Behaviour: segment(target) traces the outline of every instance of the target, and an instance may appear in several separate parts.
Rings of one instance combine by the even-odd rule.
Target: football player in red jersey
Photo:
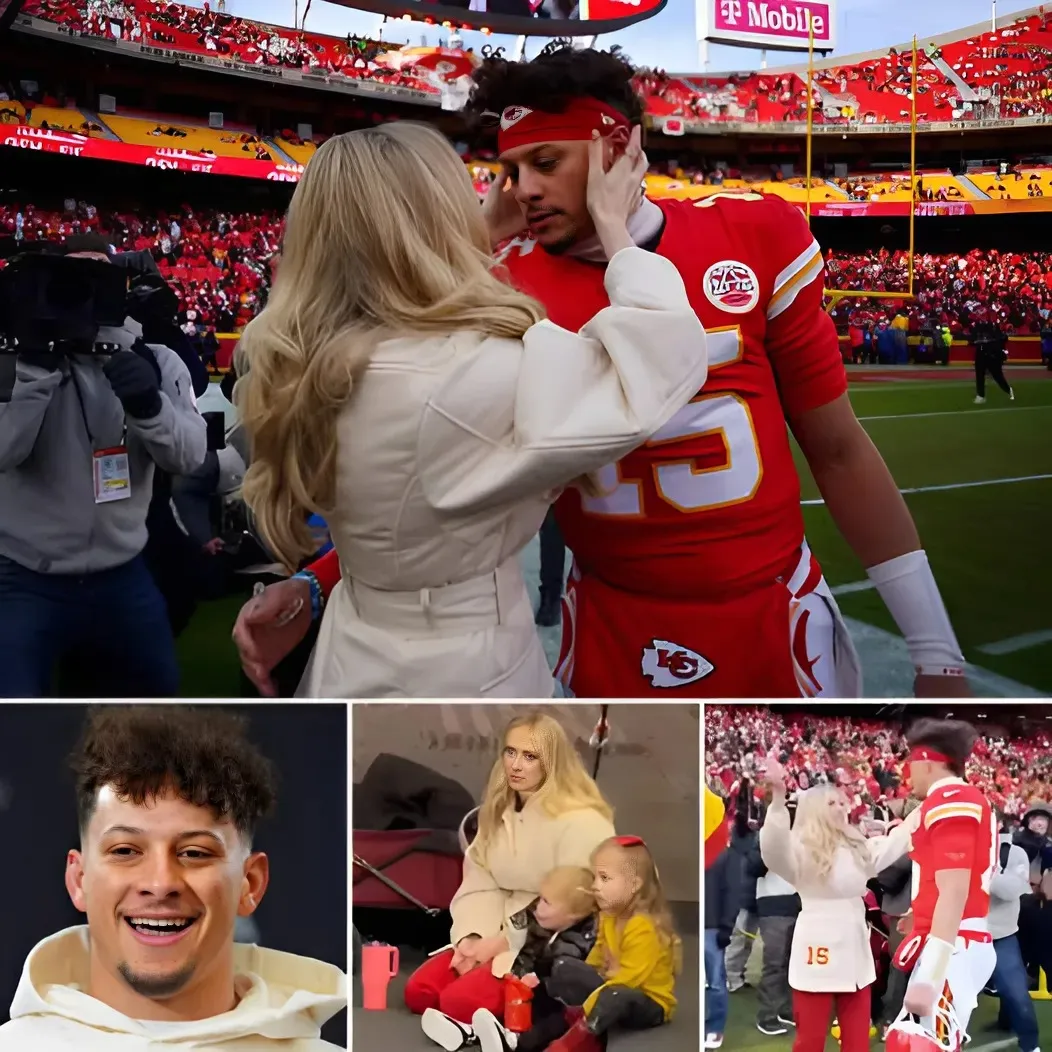
[[[959,1052],[967,1039],[967,1027],[979,995],[992,973],[997,960],[988,924],[991,883],[999,865],[997,820],[985,796],[961,776],[978,735],[972,726],[962,721],[922,719],[914,724],[906,736],[910,748],[907,778],[915,795],[923,799],[919,829],[913,834],[910,855],[913,862],[912,908],[905,922],[913,925],[895,957],[895,966],[911,973],[901,1016],[888,1031],[886,1052]]]
[[[909,512],[879,453],[853,414],[836,331],[823,308],[823,258],[800,210],[777,196],[717,193],[705,199],[643,201],[628,227],[636,243],[671,258],[683,275],[708,335],[709,379],[696,398],[644,447],[603,471],[588,489],[573,488],[558,498],[556,516],[574,560],[566,597],[563,648],[556,675],[577,696],[786,697],[857,696],[862,690],[856,655],[822,572],[806,543],[787,420],[834,520],[889,608],[908,645],[918,697],[968,694],[962,654]],[[502,172],[484,205],[495,248],[513,238],[500,255],[511,281],[540,299],[556,323],[577,329],[605,305],[603,254],[586,211],[587,142],[600,134],[611,164],[643,117],[643,105],[631,84],[633,69],[617,54],[562,47],[524,64],[491,59],[479,69],[467,116],[494,129]],[[333,553],[295,579],[272,587],[243,609],[234,632],[246,673],[269,693],[269,670],[303,635],[340,571]]]

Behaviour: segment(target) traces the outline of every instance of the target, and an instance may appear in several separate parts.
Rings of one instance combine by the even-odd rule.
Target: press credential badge
[[[130,498],[131,493],[129,460],[126,446],[123,445],[93,452],[93,472],[95,503],[100,504]]]

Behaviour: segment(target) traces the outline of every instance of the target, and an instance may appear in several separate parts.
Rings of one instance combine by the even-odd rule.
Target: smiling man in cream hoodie
[[[346,977],[336,966],[282,952],[234,943],[235,922],[254,913],[269,884],[269,858],[251,847],[255,826],[274,802],[271,766],[244,737],[240,720],[221,710],[166,706],[108,706],[92,712],[75,758],[81,845],[67,855],[65,882],[74,906],[87,915],[87,925],[63,930],[35,946],[27,961],[10,1011],[11,1021],[0,1028],[0,1051],[157,1052],[164,1049],[227,1052],[320,1052],[337,1047],[320,1039],[320,1026],[346,1006]]]

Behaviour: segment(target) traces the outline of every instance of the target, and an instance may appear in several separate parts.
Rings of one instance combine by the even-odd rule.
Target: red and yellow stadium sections
[[[36,125],[0,123],[0,145],[17,148],[191,172],[296,183],[314,150],[314,145],[297,146],[281,138],[273,140],[295,163],[286,163],[262,140],[239,130],[220,131],[162,119],[107,115],[104,119],[119,141]],[[927,216],[954,216],[1052,211],[1052,168],[1029,169],[1022,184],[1003,177],[1000,182],[1014,192],[984,200],[948,173],[921,173],[922,185],[936,194],[945,186],[948,198],[922,198],[916,205],[916,214]],[[813,216],[908,216],[910,191],[892,178],[866,186],[866,198],[849,197],[847,188],[854,182],[850,176],[839,185],[821,180],[812,180],[811,211]],[[772,181],[725,180],[720,186],[699,184],[653,173],[647,177],[648,192],[655,197],[702,198],[718,192],[745,188],[777,195],[803,208],[808,194],[802,178]],[[59,110],[67,124],[88,120],[77,110]],[[985,192],[987,177],[977,176],[972,181]],[[471,161],[471,167],[493,169],[492,163]],[[179,128],[184,135],[164,135],[165,128]],[[1026,193],[1030,185],[1042,187],[1043,194]],[[256,159],[257,146],[265,159]],[[13,103],[10,114],[17,116]]]
[[[261,139],[247,132],[231,129],[212,129],[174,118],[146,118],[135,116],[108,115],[104,118],[107,125],[123,143],[153,147],[167,147],[198,154],[210,153],[217,157],[224,157],[275,162],[279,159]]]
[[[430,72],[399,58],[403,51],[380,41],[346,39],[277,26],[161,0],[124,0],[125,18],[119,23],[73,0],[28,0],[22,13],[88,37],[120,34],[123,40],[149,47],[159,40],[170,51],[191,54],[204,61],[237,63],[241,68],[281,68],[337,79],[380,82],[391,97],[425,97],[438,106],[441,93]],[[922,126],[948,125],[953,131],[988,121],[1052,121],[1052,85],[1046,56],[1052,51],[1052,14],[1039,9],[991,32],[980,26],[962,30],[923,47],[918,65],[917,117]],[[637,85],[658,125],[668,118],[679,119],[678,135],[730,122],[763,126],[766,131],[799,134],[806,123],[806,74],[802,65],[781,70],[711,76],[640,71]],[[911,47],[901,46],[876,57],[861,55],[819,63],[815,73],[821,101],[815,115],[817,129],[849,123],[910,126]],[[964,105],[959,84],[1002,100],[996,110],[991,104]]]
[[[306,165],[316,151],[317,147],[315,143],[311,142],[295,144],[281,136],[275,136],[272,141],[287,155],[298,164]]]

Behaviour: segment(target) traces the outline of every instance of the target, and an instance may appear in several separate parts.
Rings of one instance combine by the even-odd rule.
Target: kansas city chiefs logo
[[[644,647],[641,666],[643,675],[649,679],[654,687],[668,689],[685,686],[701,679],[714,671],[714,665],[701,655],[690,649],[666,640],[654,639],[650,647]]]
[[[524,118],[533,111],[523,106],[512,106],[505,109],[501,115],[500,122],[501,129],[506,131]]]
[[[711,265],[705,273],[703,280],[703,290],[707,299],[722,311],[729,313],[741,314],[748,313],[756,307],[759,301],[759,283],[756,273],[747,265],[739,261],[725,260]]]

